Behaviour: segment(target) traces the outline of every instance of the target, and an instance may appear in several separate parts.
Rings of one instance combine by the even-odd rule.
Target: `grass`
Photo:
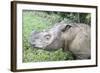
[[[43,50],[40,50],[36,48],[32,48],[29,43],[28,41],[30,34],[33,30],[40,31],[44,30],[42,29],[47,29],[51,27],[56,23],[60,21],[62,19],[61,16],[58,15],[53,13],[49,14],[47,12],[33,11],[27,11],[27,10],[25,11],[24,9],[23,14],[23,62],[37,62],[52,61],[56,61],[69,60],[73,60],[72,54],[69,52],[62,52],[62,49],[60,49],[56,51],[51,52]]]

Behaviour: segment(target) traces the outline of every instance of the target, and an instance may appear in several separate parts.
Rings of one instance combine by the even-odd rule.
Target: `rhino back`
[[[90,41],[91,37],[90,34],[91,36],[90,26],[89,26],[85,24],[77,24],[77,26],[70,28],[68,31],[64,32],[63,37],[65,41],[64,44],[65,42],[64,48],[65,50],[69,50],[73,52],[75,54],[85,54],[85,56],[90,56],[90,51],[91,53],[90,49],[91,51],[91,43],[90,45],[91,39]]]

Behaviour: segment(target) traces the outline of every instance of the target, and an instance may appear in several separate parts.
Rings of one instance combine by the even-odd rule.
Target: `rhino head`
[[[50,29],[43,31],[39,32],[33,31],[32,32],[30,36],[29,43],[31,44],[33,48],[38,48],[48,50],[56,50],[62,48],[63,43],[62,34],[63,34],[65,30],[69,29],[71,26],[71,25],[62,24],[58,24],[56,25]]]

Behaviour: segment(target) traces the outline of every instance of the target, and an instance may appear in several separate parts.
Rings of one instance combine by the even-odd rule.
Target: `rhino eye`
[[[48,41],[51,37],[51,35],[45,35],[45,37]]]

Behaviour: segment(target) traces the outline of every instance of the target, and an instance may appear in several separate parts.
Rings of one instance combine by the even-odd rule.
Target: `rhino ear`
[[[71,28],[73,26],[69,25],[67,25],[62,29],[62,33],[63,32]]]

